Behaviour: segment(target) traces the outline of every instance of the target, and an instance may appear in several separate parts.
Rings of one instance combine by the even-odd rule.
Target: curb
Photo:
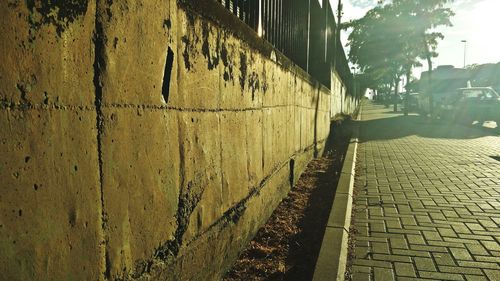
[[[348,251],[348,240],[351,218],[356,157],[358,142],[359,126],[354,124],[353,133],[345,157],[334,200],[328,220],[319,255],[316,264],[312,281],[318,281],[345,280],[345,274]],[[361,108],[356,120],[360,120],[362,108]]]

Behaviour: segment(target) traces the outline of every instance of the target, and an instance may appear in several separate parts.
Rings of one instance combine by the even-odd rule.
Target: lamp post
[[[463,66],[464,70],[466,66],[466,54],[467,40],[461,40],[462,43],[464,43],[464,57],[463,61],[464,60]]]
[[[356,80],[356,72],[357,68],[354,66],[351,67],[353,74],[353,85],[354,97],[358,98],[357,97]]]

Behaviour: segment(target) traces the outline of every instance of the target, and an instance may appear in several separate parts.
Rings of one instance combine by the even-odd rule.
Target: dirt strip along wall
[[[25,1],[8,0],[0,4],[0,141],[0,280],[215,280],[219,278],[289,190],[309,161],[322,150],[329,131],[330,109],[330,92],[255,35],[252,31],[216,3],[204,0],[195,5],[176,0],[150,1],[117,0]]]

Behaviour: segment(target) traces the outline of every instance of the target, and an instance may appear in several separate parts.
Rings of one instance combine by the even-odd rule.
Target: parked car
[[[412,111],[414,112],[418,111],[418,107],[419,105],[418,101],[419,93],[406,93],[404,97],[405,100],[406,98],[406,104],[404,105],[408,107],[408,111]]]
[[[402,92],[404,93],[392,94],[392,102],[394,103],[401,104],[403,103],[403,99],[406,94],[406,93]]]
[[[450,90],[452,91],[441,92],[425,93],[417,95],[415,98],[417,101],[417,112],[421,115],[425,116],[430,115],[432,110],[435,116],[442,118],[445,114],[442,109],[443,109],[445,105],[450,103],[450,97],[456,96],[456,91]],[[433,106],[431,106],[431,101],[432,99]]]
[[[418,84],[419,86],[419,92],[421,93],[418,97],[418,112],[425,117],[431,114],[435,116],[439,115],[439,110],[446,101],[450,95],[456,95],[456,89],[468,86],[468,82],[470,79],[470,74],[468,70],[456,68],[449,65],[443,65],[438,67],[431,73],[427,71],[422,72],[420,80]]]
[[[389,105],[394,103],[393,99],[393,95],[389,93],[379,93],[377,96],[377,102],[386,106],[387,108]]]
[[[440,106],[439,111],[439,115],[444,118],[450,118],[455,121],[469,125],[476,121],[482,122],[487,121],[495,121],[500,126],[500,95],[491,88],[489,87],[472,87],[470,88],[463,88],[457,89],[456,94],[447,96],[447,97]]]

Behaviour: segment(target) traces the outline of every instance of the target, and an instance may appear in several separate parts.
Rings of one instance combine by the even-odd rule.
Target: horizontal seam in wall
[[[136,109],[163,110],[169,110],[183,112],[231,112],[254,111],[265,109],[282,108],[293,107],[311,110],[315,110],[313,108],[297,105],[285,105],[267,106],[252,108],[231,109],[231,108],[212,109],[194,108],[185,108],[169,106],[153,105],[145,105],[123,104],[113,104],[109,105],[103,105],[102,108],[113,108]],[[76,110],[85,111],[95,111],[95,106],[71,105],[23,105],[18,104],[14,105],[0,105],[0,110],[17,110],[21,111],[30,110],[59,110],[78,111]],[[328,113],[329,111],[320,110],[320,112]]]
[[[292,105],[294,104],[286,105],[282,105],[266,106],[256,107],[234,108],[187,108],[165,105],[147,105],[125,104],[104,104],[103,107],[108,108],[124,108],[139,109],[162,110],[171,110],[183,112],[232,112],[251,111],[255,111],[265,109],[281,108],[294,107],[306,109],[315,110],[315,107],[309,107],[298,105]],[[329,112],[328,110],[322,111],[319,112]]]
[[[90,105],[87,106],[83,105],[46,105],[34,104],[36,105],[30,104],[10,104],[6,105],[4,104],[0,104],[0,110],[14,110],[18,111],[35,110],[56,110],[79,111],[95,111],[97,107]]]

